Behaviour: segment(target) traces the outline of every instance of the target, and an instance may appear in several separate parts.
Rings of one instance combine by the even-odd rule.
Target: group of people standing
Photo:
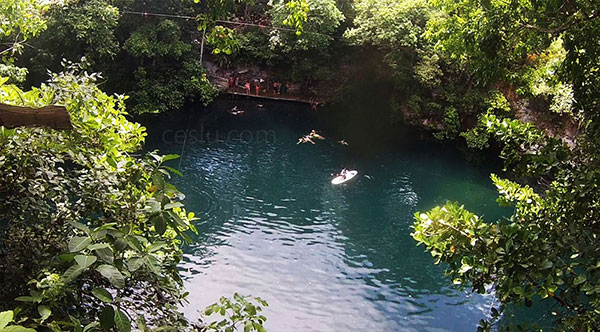
[[[239,76],[230,76],[228,80],[230,90],[236,88],[241,88],[246,94],[265,95],[271,93],[277,95],[284,95],[288,92],[288,87],[287,83],[274,80],[270,82],[265,80],[261,78],[259,79],[247,80],[242,84]]]

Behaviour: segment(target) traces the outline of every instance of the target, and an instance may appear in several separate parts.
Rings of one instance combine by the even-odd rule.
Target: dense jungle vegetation
[[[0,128],[0,285],[0,331],[190,330],[194,329],[262,331],[264,300],[236,295],[207,308],[206,313],[227,317],[207,325],[187,321],[176,308],[186,297],[176,266],[181,261],[181,243],[189,241],[196,217],[181,204],[181,195],[168,179],[179,172],[163,164],[177,156],[141,152],[146,133],[127,113],[164,112],[181,108],[187,102],[210,103],[218,94],[200,57],[200,44],[205,40],[204,57],[222,69],[254,66],[307,86],[332,79],[342,85],[359,54],[371,54],[380,62],[380,74],[392,73],[395,101],[388,119],[419,125],[440,140],[452,140],[474,150],[498,147],[510,180],[491,174],[499,193],[498,204],[515,207],[509,220],[483,220],[456,201],[415,214],[414,239],[428,249],[437,263],[445,263],[454,283],[481,293],[493,286],[501,305],[493,310],[493,320],[480,322],[481,330],[492,330],[506,304],[531,305],[533,301],[550,302],[557,330],[588,331],[600,330],[600,4],[593,0],[431,0],[166,0],[162,1],[110,0],[3,0],[0,4],[0,103],[22,106],[65,105],[74,127],[64,132],[47,128]]]

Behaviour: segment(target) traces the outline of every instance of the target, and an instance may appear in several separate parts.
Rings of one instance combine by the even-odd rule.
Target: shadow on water
[[[183,153],[180,168],[184,175],[173,180],[186,195],[186,207],[202,217],[196,244],[187,247],[182,269],[191,302],[184,310],[189,317],[198,317],[198,311],[223,296],[236,292],[261,296],[269,302],[267,327],[272,330],[338,331],[352,330],[455,331],[474,330],[479,320],[486,317],[493,298],[455,289],[443,274],[443,267],[434,265],[429,254],[415,244],[410,235],[414,213],[451,200],[461,202],[488,220],[495,220],[508,215],[510,210],[499,208],[495,202],[496,193],[489,179],[489,172],[496,169],[496,164],[470,166],[452,145],[420,140],[415,130],[381,120],[389,110],[388,84],[355,87],[340,102],[313,112],[303,105],[261,102],[243,99],[219,99],[205,111],[196,110],[141,120],[148,128],[147,147],[160,149],[162,153]],[[361,172],[356,180],[341,186],[330,185],[331,175],[343,167],[354,168]],[[312,129],[320,131],[327,139],[316,144],[296,144],[297,140]],[[236,117],[229,112],[234,106],[246,112]],[[342,138],[349,142],[349,146],[337,144]]]

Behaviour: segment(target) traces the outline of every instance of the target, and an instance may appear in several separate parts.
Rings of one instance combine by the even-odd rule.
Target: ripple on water
[[[277,141],[264,145],[226,142],[213,147],[190,145],[182,161],[184,177],[176,180],[179,188],[187,194],[186,207],[202,218],[196,244],[186,247],[181,269],[191,304],[182,309],[191,318],[198,316],[198,311],[222,296],[237,292],[259,296],[269,301],[267,328],[272,331],[442,331],[471,330],[485,314],[491,299],[450,288],[441,268],[433,265],[430,256],[409,237],[415,210],[432,207],[440,195],[428,177],[455,179],[475,178],[468,167],[446,166],[444,159],[426,160],[408,153],[365,160],[339,151],[339,146],[325,143],[312,146],[295,145],[298,134],[272,124],[281,133]],[[331,186],[330,174],[349,164],[361,171],[361,176],[347,185]],[[477,196],[492,201],[496,198],[491,194]],[[485,177],[476,181],[488,181]]]

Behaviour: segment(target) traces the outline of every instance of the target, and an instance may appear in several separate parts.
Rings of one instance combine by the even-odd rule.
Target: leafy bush
[[[184,61],[173,67],[165,69],[166,74],[159,70],[150,71],[143,67],[139,67],[135,73],[135,77],[137,81],[137,85],[135,90],[131,92],[134,105],[133,109],[135,113],[144,113],[163,112],[180,109],[185,104],[186,100],[199,100],[205,105],[211,102],[219,93],[218,89],[211,84],[208,78],[206,71],[198,59],[189,61]]]
[[[470,130],[460,133],[460,136],[465,138],[468,147],[474,149],[478,149],[480,150],[489,147],[489,135],[486,129],[479,125],[474,128]]]
[[[434,134],[436,138],[441,140],[444,139],[452,139],[456,138],[459,133],[460,127],[460,118],[457,111],[454,107],[448,107],[444,114],[443,123],[442,121],[443,126],[442,130]]]
[[[174,307],[185,298],[176,266],[181,258],[180,242],[191,240],[185,232],[192,229],[193,213],[187,213],[178,199],[178,190],[167,182],[171,169],[163,163],[176,157],[150,153],[144,156],[137,154],[144,140],[144,127],[126,120],[123,96],[107,96],[94,85],[98,75],[81,73],[76,65],[69,65],[67,71],[53,75],[48,85],[25,92],[12,85],[0,85],[0,102],[37,107],[53,103],[65,105],[71,116],[74,130],[61,132],[42,128],[2,130],[0,138],[0,195],[5,198],[0,203],[0,219],[8,222],[1,248],[2,307],[17,305],[13,299],[21,303],[14,312],[20,325],[35,328],[48,327],[55,331],[106,328],[115,327],[120,331],[129,331],[133,317],[151,314],[156,325],[181,325],[179,316]]]
[[[600,289],[597,251],[594,238],[597,221],[592,215],[598,215],[598,191],[588,191],[598,186],[598,171],[591,173],[576,169],[570,174],[562,173],[543,197],[538,195],[532,188],[492,175],[492,180],[500,193],[499,204],[506,206],[514,206],[515,211],[510,220],[488,223],[456,203],[447,203],[424,213],[416,213],[413,237],[419,244],[424,244],[438,263],[448,263],[447,274],[452,277],[455,284],[470,285],[477,293],[486,293],[486,286],[493,286],[501,305],[491,310],[491,322],[482,321],[480,329],[488,331],[498,320],[505,304],[510,303],[530,305],[535,298],[554,302],[561,307],[553,310],[561,330],[595,330],[600,326],[598,318]],[[576,204],[569,200],[574,194],[579,197]],[[575,188],[574,183],[579,183],[579,188]]]
[[[209,317],[214,314],[222,316],[223,319],[214,321],[208,324],[207,328],[212,331],[227,332],[236,330],[239,325],[243,326],[245,332],[255,331],[260,332],[265,332],[263,325],[267,318],[261,314],[262,306],[267,307],[267,302],[257,297],[245,297],[235,293],[233,298],[229,298],[221,297],[218,302],[208,306],[203,313]]]
[[[573,85],[561,80],[558,74],[567,54],[564,48],[562,38],[559,37],[554,40],[547,49],[538,56],[531,57],[534,62],[533,66],[530,67],[522,74],[523,86],[521,93],[528,96],[541,96],[550,100],[550,105],[549,110],[555,113],[562,114],[564,113],[574,115],[572,114],[574,99]]]
[[[499,113],[508,113],[511,111],[510,104],[504,95],[500,91],[496,90],[491,90],[489,96],[484,102],[487,107],[487,112],[490,113],[496,112]]]
[[[244,31],[237,36],[239,43],[239,48],[236,56],[245,62],[254,64],[265,65],[269,65],[276,56],[276,55],[270,47],[269,40],[269,35],[261,30],[257,29],[250,29]]]
[[[28,70],[25,68],[20,68],[12,64],[0,64],[0,76],[2,77],[9,78],[9,82],[14,83],[21,83],[25,81]]]
[[[538,176],[549,176],[553,175],[568,157],[568,149],[562,141],[548,136],[531,124],[512,119],[499,117],[492,114],[485,114],[480,118],[480,123],[484,125],[490,135],[494,137],[498,142],[502,143],[502,148],[500,157],[505,160],[505,168],[514,168],[517,173],[533,177]]]
[[[280,1],[272,1],[273,6],[270,12],[272,19],[273,25],[281,27],[292,27],[296,32],[290,32],[279,30],[273,30],[271,33],[271,47],[285,54],[300,51],[326,49],[333,40],[333,33],[344,19],[343,15],[336,5],[336,2],[332,0],[301,0],[299,1],[293,0],[288,2]]]
[[[181,194],[168,181],[171,173],[180,174],[164,163],[179,157],[175,155],[139,154],[145,135],[144,127],[125,119],[124,96],[108,96],[94,84],[100,75],[82,73],[80,65],[66,63],[67,71],[53,75],[48,84],[25,92],[0,78],[0,103],[38,107],[51,104],[63,104],[70,114],[73,130],[59,131],[43,128],[20,128],[9,130],[0,126],[0,197],[0,220],[7,222],[0,245],[0,284],[0,309],[13,309],[0,314],[2,329],[14,320],[18,325],[10,325],[4,330],[29,332],[30,328],[57,331],[94,331],[107,330],[130,331],[134,325],[144,332],[151,326],[179,330],[190,329],[191,325],[176,309],[186,298],[177,266],[182,257],[181,243],[192,241],[186,231],[196,232],[193,223],[195,214],[186,212],[180,200]],[[230,325],[251,321],[257,330],[266,319],[250,312]],[[237,297],[235,301],[247,301],[242,297]],[[242,302],[249,308],[261,309]]]

